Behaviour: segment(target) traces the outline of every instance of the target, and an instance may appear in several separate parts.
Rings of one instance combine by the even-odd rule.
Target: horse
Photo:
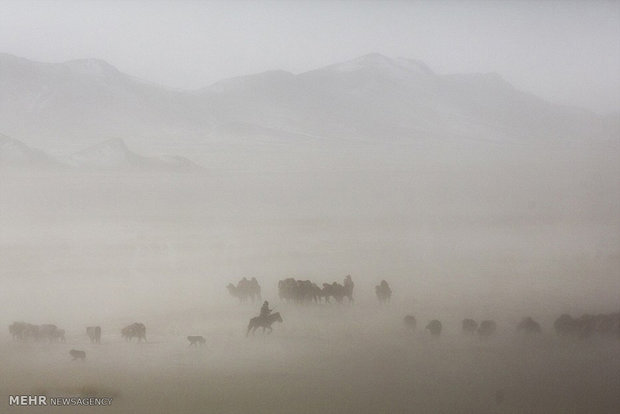
[[[28,328],[28,324],[24,322],[13,322],[9,327],[9,331],[12,336],[13,339],[24,339],[24,335]]]
[[[278,322],[282,323],[283,320],[279,312],[277,312],[267,316],[263,318],[259,316],[251,319],[250,320],[246,334],[247,337],[250,332],[254,333],[257,328],[262,327],[263,329],[263,334],[265,331],[265,329],[268,329],[270,334],[273,330],[271,326],[274,322]]]
[[[87,327],[86,330],[88,336],[92,344],[93,343],[100,343],[101,341],[101,328],[100,326],[97,326],[93,327]]]
[[[39,326],[38,333],[38,339],[42,340],[43,339],[47,339],[50,343],[56,339],[58,338],[55,335],[58,330],[57,326],[53,324],[43,324]],[[63,333],[62,337],[63,335],[64,337],[64,331]]]

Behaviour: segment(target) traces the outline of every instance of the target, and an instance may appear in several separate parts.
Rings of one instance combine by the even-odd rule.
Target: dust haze
[[[372,148],[354,155],[348,150],[328,165],[315,165],[336,153],[313,160],[299,153],[289,156],[305,168],[206,171],[201,173],[23,172],[2,175],[3,326],[17,320],[55,324],[67,330],[66,344],[11,340],[4,330],[2,394],[76,395],[81,393],[114,396],[112,412],[401,412],[415,409],[424,412],[609,412],[620,403],[612,385],[618,381],[618,339],[567,340],[554,336],[553,320],[562,313],[580,314],[616,311],[620,289],[618,243],[618,162],[604,150],[564,150],[553,160],[532,149],[489,149],[448,154],[435,148],[404,148],[371,156]],[[278,300],[277,281],[291,277],[323,283],[341,280],[350,273],[355,283],[354,304],[290,304]],[[244,277],[257,277],[264,296],[285,318],[271,335],[244,336],[247,320],[257,314],[260,303],[239,305],[224,287]],[[496,319],[499,333],[486,341],[461,334],[461,319]],[[146,323],[147,343],[123,342],[119,329],[135,321]],[[544,326],[541,337],[523,339],[515,331],[517,323],[528,314]],[[384,278],[394,290],[391,304],[379,305],[373,288]],[[441,337],[433,340],[423,328],[430,319],[440,319],[445,327]],[[89,344],[85,326],[102,326],[102,344]],[[187,346],[186,335],[204,335],[207,345],[194,349]],[[71,348],[85,349],[86,362],[70,362],[67,352]],[[405,314],[415,315],[419,328],[411,334],[401,322]],[[493,395],[503,389],[507,400],[498,407]]]
[[[138,80],[97,59],[48,63],[0,53],[0,327],[0,402],[3,412],[217,413],[610,413],[620,411],[620,129],[617,113],[606,115],[550,102],[519,90],[496,73],[441,75],[422,62],[373,53],[300,73],[276,71],[228,79],[194,91],[176,91]],[[10,407],[11,395],[112,397],[110,407]],[[259,315],[264,299],[282,318],[270,332],[247,333],[249,320]],[[262,297],[240,301],[226,286],[256,277]],[[311,296],[287,297],[280,282],[290,278],[317,284]],[[348,274],[354,284],[351,298],[325,295],[335,281],[342,286]],[[376,287],[387,281],[392,297],[381,303]],[[145,324],[145,339],[126,328],[135,323]],[[89,338],[86,327],[101,327],[100,342]],[[495,322],[496,332],[475,328],[484,320]],[[477,326],[467,333],[463,319],[474,319]],[[431,320],[441,321],[441,334],[433,334]],[[44,333],[46,323],[56,325],[50,335]],[[187,336],[204,337],[192,345]]]

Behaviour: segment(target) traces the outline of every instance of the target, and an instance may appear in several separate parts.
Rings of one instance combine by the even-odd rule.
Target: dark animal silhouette
[[[620,313],[613,313],[609,314],[596,314],[598,315],[584,314],[578,318],[574,318],[567,314],[562,314],[554,323],[554,328],[557,334],[563,336],[573,336],[581,338],[588,338],[595,334],[606,336],[611,336],[620,337]]]
[[[50,342],[65,342],[65,330],[59,329],[56,325],[50,324],[35,325],[33,324],[22,322],[14,322],[9,327],[9,331],[11,334],[13,339],[22,340],[31,340],[38,341],[47,340]]]
[[[413,331],[416,329],[416,325],[417,323],[416,318],[412,315],[406,315],[403,320],[404,323],[406,327],[412,331]]]
[[[240,303],[246,302],[249,298],[253,303],[257,300],[261,300],[261,289],[259,284],[255,277],[251,280],[247,280],[247,278],[243,277],[236,286],[231,283],[227,284],[227,288],[231,296],[239,299]]]
[[[80,360],[84,361],[86,357],[86,355],[85,351],[72,349],[72,350],[68,351],[72,358],[72,360],[80,359]]]
[[[521,321],[517,327],[517,332],[522,332],[528,334],[538,334],[542,332],[540,324],[530,317],[526,317]]]
[[[289,285],[291,280],[294,281],[294,279],[288,278],[287,279],[278,281],[278,295],[281,301],[288,302],[291,298],[291,289]]]
[[[477,331],[479,336],[482,338],[487,338],[494,334],[496,332],[497,326],[495,321],[491,320],[485,320],[480,323],[480,324]]]
[[[563,314],[555,320],[554,325],[555,332],[559,335],[576,335],[579,329],[578,322],[576,319],[567,314]]]
[[[377,286],[375,286],[375,289],[376,295],[380,303],[385,304],[383,303],[388,303],[391,299],[392,291],[388,283],[384,280],[382,280],[380,284]]]
[[[42,340],[46,339],[50,342],[60,341],[65,342],[65,331],[52,324],[43,324],[39,326],[37,339]]]
[[[329,303],[329,298],[333,297],[339,304],[346,295],[345,287],[336,282],[330,284],[324,283],[322,289],[315,283],[309,280],[297,280],[293,278],[287,278],[278,282],[278,295],[281,301],[285,302],[298,304],[319,303],[324,299],[326,303]]]
[[[344,298],[346,295],[345,287],[337,282],[333,282],[332,284],[324,283],[323,286],[323,295],[329,304],[329,297],[333,297],[337,303],[342,303]]]
[[[58,329],[51,333],[50,337],[50,341],[59,341],[63,343],[67,342],[66,341],[65,336],[65,330],[63,329]]]
[[[256,301],[254,300],[260,301],[262,300],[261,289],[260,285],[255,277],[251,278],[249,288],[250,286],[250,294],[252,298],[252,302]]]
[[[426,327],[430,332],[432,336],[438,337],[441,333],[442,329],[442,325],[440,321],[438,320],[431,320]]]
[[[88,327],[86,328],[86,332],[91,342],[91,343],[95,343],[99,344],[101,341],[101,327],[99,326],[95,326],[93,327]]]
[[[135,336],[138,342],[142,341],[146,342],[146,328],[144,324],[140,323],[134,323],[127,326],[121,330],[122,337],[127,341],[131,341]]]
[[[247,330],[246,335],[247,337],[251,331],[253,335],[258,327],[263,327],[263,334],[267,328],[270,331],[267,333],[271,333],[273,329],[272,329],[271,325],[276,322],[281,322],[282,324],[283,320],[279,312],[271,314],[264,318],[259,317],[255,317],[250,320]]]
[[[475,320],[471,319],[464,319],[462,322],[462,332],[466,334],[474,334],[478,328],[478,324]]]
[[[28,340],[27,339],[39,340],[41,336],[40,335],[40,328],[38,325],[28,324],[30,323],[26,324],[25,328],[22,334],[22,339]]]
[[[206,341],[204,337],[202,336],[187,336],[187,338],[190,343],[189,345],[191,346],[204,345],[206,344]]]
[[[351,275],[347,275],[344,280],[343,284],[344,290],[344,296],[348,298],[350,304],[353,302],[353,294],[354,286],[355,286],[353,281]]]
[[[24,322],[13,322],[9,327],[9,331],[13,339],[18,339],[20,340],[25,339],[25,333],[27,329],[29,324]]]

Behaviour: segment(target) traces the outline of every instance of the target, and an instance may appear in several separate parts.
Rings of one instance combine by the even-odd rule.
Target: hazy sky
[[[190,89],[205,86],[223,78],[274,69],[282,69],[297,73],[372,52],[419,59],[439,73],[477,72],[498,72],[517,87],[556,102],[585,107],[600,112],[620,111],[620,1],[547,1],[543,2],[473,1],[398,2],[380,1],[233,1],[219,2],[183,1],[0,1],[0,51],[36,60],[56,62],[78,58],[94,57],[103,59],[131,75],[173,87]]]

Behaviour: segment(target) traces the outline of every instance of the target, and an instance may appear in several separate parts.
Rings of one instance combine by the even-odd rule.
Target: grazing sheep
[[[190,343],[189,345],[191,346],[204,345],[206,344],[206,341],[204,337],[202,336],[187,336],[187,338]]]
[[[86,355],[85,351],[77,350],[73,349],[69,351],[70,356],[71,354],[72,360],[74,360],[79,359],[83,361],[85,360]]]
[[[574,318],[567,314],[562,314],[554,323],[554,329],[558,335],[567,336],[576,336],[582,338],[587,338],[596,333],[597,334],[608,336],[620,336],[620,313],[613,313],[609,314],[596,314],[598,315],[585,314],[578,318]]]
[[[478,324],[475,320],[471,319],[464,319],[462,322],[462,332],[466,334],[474,334],[478,328]]]

